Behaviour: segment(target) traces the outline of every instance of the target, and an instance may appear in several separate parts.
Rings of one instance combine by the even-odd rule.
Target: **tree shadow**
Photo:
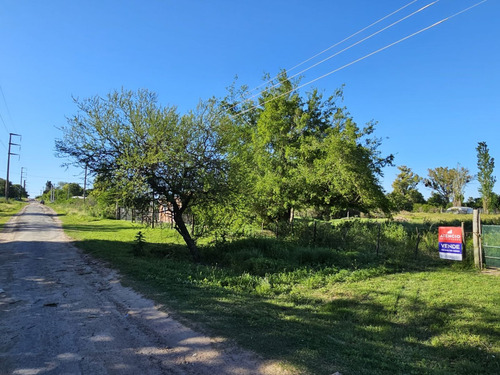
[[[127,229],[131,229],[131,227],[127,225],[118,225],[114,222],[113,225],[101,224],[97,224],[93,223],[92,225],[80,224],[63,224],[64,230],[70,231],[93,232],[117,232],[121,230]]]
[[[204,321],[212,328],[236,339],[245,346],[264,356],[269,353],[278,358],[292,363],[314,374],[322,374],[335,372],[359,374],[449,374],[465,373],[488,374],[499,372],[500,362],[491,351],[476,342],[447,342],[447,332],[456,328],[449,322],[457,313],[465,309],[476,316],[476,326],[464,328],[465,337],[482,337],[484,342],[493,343],[500,339],[500,334],[495,323],[500,316],[470,305],[450,304],[440,307],[426,305],[419,308],[409,317],[399,320],[397,311],[388,311],[386,307],[369,299],[363,300],[341,297],[326,304],[312,300],[299,306],[278,306],[274,303],[267,302],[265,298],[243,297],[240,293],[230,298],[225,290],[211,295],[205,291],[196,297],[196,308],[189,304],[181,313],[196,321]],[[224,302],[228,299],[238,301],[239,307],[234,309],[234,302]],[[211,320],[206,319],[207,313],[211,316]],[[225,310],[228,314],[221,317]]]
[[[198,322],[211,333],[227,337],[265,357],[289,362],[308,373],[317,374],[340,372],[347,374],[427,374],[435,375],[464,373],[491,374],[500,372],[500,355],[493,343],[500,342],[500,312],[469,303],[446,302],[439,306],[415,296],[409,296],[404,289],[388,291],[374,289],[365,294],[335,294],[328,300],[314,296],[286,294],[275,295],[271,292],[259,295],[253,287],[228,287],[229,279],[238,275],[216,267],[190,263],[186,248],[178,245],[153,244],[158,248],[155,256],[136,258],[124,253],[124,242],[88,240],[77,242],[78,246],[113,263],[142,293],[175,310],[177,315],[192,325]],[[461,313],[471,317],[471,324],[467,324]],[[383,299],[393,301],[390,305],[379,302]],[[240,272],[239,277],[252,277]]]

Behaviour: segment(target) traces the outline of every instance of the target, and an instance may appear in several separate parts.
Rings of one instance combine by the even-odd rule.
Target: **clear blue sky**
[[[214,96],[222,96],[237,74],[239,83],[254,87],[260,84],[264,73],[276,74],[281,68],[290,68],[410,2],[410,0],[311,0],[307,1],[287,0],[246,1],[224,0],[141,0],[94,0],[78,1],[0,0],[0,84],[3,93],[0,97],[0,176],[6,177],[8,132],[22,134],[20,158],[12,157],[10,181],[19,184],[21,167],[26,169],[28,191],[32,197],[39,194],[47,180],[83,183],[83,175],[80,170],[60,168],[63,161],[54,157],[54,139],[60,137],[59,127],[66,123],[66,117],[77,113],[72,97],[105,96],[110,90],[147,88],[158,93],[162,105],[177,105],[181,112],[194,108],[199,100]],[[421,176],[427,176],[427,168],[464,166],[476,174],[476,144],[485,140],[497,162],[496,175],[500,177],[500,64],[500,0],[489,0],[480,5],[414,37],[317,81],[313,85],[328,95],[345,83],[345,105],[359,125],[371,120],[378,120],[377,135],[383,139],[382,153],[395,155],[395,165],[408,165]],[[441,0],[425,10],[303,74],[303,83],[333,70],[473,5],[480,0]],[[323,59],[431,2],[419,0],[397,14],[323,55]],[[397,171],[395,167],[386,169],[382,184],[388,193]],[[467,187],[466,196],[478,196],[476,181]],[[431,192],[421,185],[420,189],[427,197]]]

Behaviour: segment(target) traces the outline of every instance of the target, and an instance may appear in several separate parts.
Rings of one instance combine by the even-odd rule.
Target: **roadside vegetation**
[[[344,106],[342,87],[326,97],[320,90],[301,91],[299,81],[282,71],[275,79],[266,78],[261,92],[253,96],[246,86],[229,86],[226,97],[201,101],[196,109],[181,114],[175,106],[161,106],[155,93],[143,89],[132,91],[123,90],[75,101],[76,111],[68,120],[55,144],[58,156],[86,171],[83,190],[78,184],[47,181],[43,199],[53,201],[68,233],[79,247],[119,268],[126,282],[170,309],[177,317],[217,335],[227,337],[265,357],[277,359],[303,374],[452,374],[463,373],[487,374],[500,372],[500,278],[483,275],[473,268],[471,235],[467,236],[466,257],[461,263],[438,259],[438,226],[460,226],[464,220],[466,235],[471,232],[471,216],[442,213],[452,206],[463,212],[463,205],[494,213],[500,208],[500,197],[494,193],[494,161],[485,142],[477,143],[477,175],[458,164],[455,168],[429,166],[427,177],[417,175],[410,167],[401,164],[389,194],[380,185],[384,167],[394,166],[394,156],[381,154],[382,138],[376,135],[376,121],[359,126]],[[480,197],[464,201],[465,186],[478,176]],[[483,223],[499,224],[499,216],[483,215]],[[418,189],[422,184],[433,191],[427,200]],[[90,192],[86,187],[87,175],[94,181]]]
[[[27,203],[23,201],[13,200],[12,199],[7,201],[3,198],[4,199],[0,199],[0,228],[2,228],[7,221],[23,207],[23,206]]]
[[[331,374],[338,370],[343,374],[452,374],[463,373],[490,374],[500,372],[500,278],[481,274],[472,268],[470,256],[463,262],[439,260],[437,254],[437,225],[456,224],[457,215],[441,214],[432,222],[432,215],[402,221],[370,220],[297,221],[294,231],[277,238],[273,232],[267,231],[233,241],[215,242],[213,238],[200,242],[201,263],[193,263],[181,235],[171,228],[152,228],[136,223],[91,217],[62,206],[56,206],[68,235],[76,239],[76,244],[87,252],[108,262],[119,270],[125,282],[168,308],[176,317],[209,333],[227,337],[267,358],[277,359],[301,374]],[[498,215],[490,218],[498,223]]]

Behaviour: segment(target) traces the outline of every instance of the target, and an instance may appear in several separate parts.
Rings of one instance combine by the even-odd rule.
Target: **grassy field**
[[[192,264],[179,236],[171,229],[149,229],[123,221],[104,220],[63,213],[61,219],[68,235],[76,239],[78,247],[108,262],[123,274],[124,282],[169,308],[177,318],[209,333],[225,336],[267,358],[277,359],[300,374],[328,375],[338,371],[344,374],[500,374],[500,277],[482,274],[470,268],[470,261],[462,263],[438,260],[434,235],[423,237],[419,252],[415,255],[413,238],[396,225],[386,223],[380,256],[368,245],[362,252],[363,243],[354,241],[344,227],[340,232],[348,245],[317,247],[272,239],[252,238],[217,246],[208,244],[201,247],[204,264]],[[144,236],[145,256],[133,257],[132,246],[139,230]]]
[[[4,198],[0,199],[0,228],[2,228],[7,221],[15,214],[20,211],[20,209],[27,203],[25,202],[14,200],[9,200],[7,203]]]

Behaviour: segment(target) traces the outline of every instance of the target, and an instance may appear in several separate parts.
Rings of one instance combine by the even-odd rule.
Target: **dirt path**
[[[157,309],[153,302],[122,286],[116,273],[104,267],[72,246],[62,231],[59,221],[50,209],[38,204],[30,204],[7,224],[0,238],[0,374],[190,374],[285,374],[276,364],[261,361],[252,354],[227,345],[223,339],[206,337],[185,327]]]

